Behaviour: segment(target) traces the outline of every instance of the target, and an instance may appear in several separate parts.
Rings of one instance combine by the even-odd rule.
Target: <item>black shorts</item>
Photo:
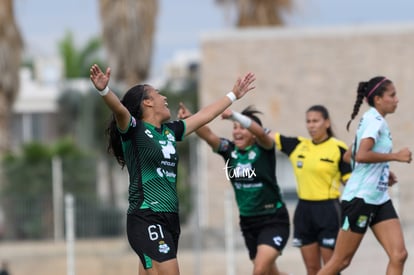
[[[240,216],[240,227],[249,253],[249,257],[252,261],[257,253],[257,245],[264,244],[271,246],[281,253],[286,244],[289,237],[290,226],[289,217],[286,207],[284,206],[276,210],[278,211],[274,214],[250,217]]]
[[[340,205],[339,200],[335,199],[330,200],[316,201],[299,200],[294,213],[294,231],[293,246],[299,247],[314,243],[318,243],[322,247],[333,249],[335,245],[337,236],[340,226]]]
[[[389,200],[384,203],[380,205],[374,205],[365,203],[363,199],[359,198],[355,198],[350,201],[342,201],[341,205],[342,209],[342,230],[351,230],[352,232],[364,234],[367,230],[368,226],[371,227],[376,224],[382,221],[395,218],[399,218],[395,210],[391,200]]]
[[[152,260],[159,262],[161,262],[176,258],[180,229],[179,218],[177,213],[155,212],[149,209],[143,209],[127,215],[127,232],[128,240],[132,248],[138,255],[145,269],[152,268]]]

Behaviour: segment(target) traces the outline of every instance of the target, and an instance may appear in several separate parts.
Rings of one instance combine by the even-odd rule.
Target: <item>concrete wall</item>
[[[264,113],[262,120],[265,126],[288,135],[307,135],[305,124],[305,110],[313,104],[323,104],[329,108],[336,136],[349,144],[353,141],[354,133],[360,117],[368,105],[363,105],[358,116],[351,126],[349,134],[345,128],[353,108],[356,97],[356,89],[359,81],[365,81],[374,76],[383,75],[392,80],[396,86],[400,102],[396,113],[387,117],[393,136],[395,150],[405,146],[414,149],[412,138],[414,134],[413,113],[412,107],[414,100],[413,86],[414,82],[414,25],[383,25],[379,26],[355,26],[336,28],[310,29],[279,28],[239,30],[205,34],[202,38],[201,82],[200,105],[204,106],[230,91],[237,76],[252,70],[257,77],[255,90],[231,107],[240,111],[249,104],[253,104]],[[201,165],[201,172],[198,183],[202,192],[201,209],[201,222],[206,227],[224,227],[225,212],[224,199],[226,191],[231,190],[231,186],[226,180],[224,172],[224,163],[220,156],[212,153],[203,141],[200,150],[199,158]],[[390,168],[396,172],[399,179],[398,187],[393,187],[391,191],[401,215],[403,223],[414,223],[414,217],[409,211],[414,205],[412,198],[414,194],[412,164],[406,164],[393,162]],[[231,137],[231,123],[216,118],[210,125],[216,133],[226,137]],[[293,184],[284,179],[280,183],[283,189],[289,187]]]

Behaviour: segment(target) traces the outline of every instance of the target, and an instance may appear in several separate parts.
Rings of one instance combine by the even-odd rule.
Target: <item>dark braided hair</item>
[[[242,114],[248,117],[253,120],[261,126],[262,126],[262,122],[261,121],[256,115],[257,114],[264,114],[253,107],[255,106],[251,105],[250,105],[244,109],[241,113]]]
[[[328,111],[326,107],[322,105],[313,105],[305,112],[307,113],[312,111],[315,112],[319,112],[325,120],[330,120],[330,116]],[[329,137],[334,137],[335,135],[331,126],[327,128],[327,133]]]
[[[365,97],[369,106],[374,107],[374,96],[378,96],[382,97],[383,93],[387,90],[388,85],[393,82],[382,76],[372,77],[368,82],[361,82],[358,84],[356,101],[354,105],[353,111],[351,115],[351,119],[348,122],[346,128],[349,132],[349,127],[352,121],[357,115]]]
[[[143,115],[143,110],[141,104],[143,100],[149,98],[148,93],[148,84],[142,85],[137,85],[129,89],[124,96],[121,102],[128,110],[133,117],[138,120],[141,120]],[[125,161],[122,146],[120,133],[117,127],[115,117],[113,114],[106,130],[106,134],[108,135],[108,144],[107,151],[115,156],[116,160],[123,168],[125,165]]]

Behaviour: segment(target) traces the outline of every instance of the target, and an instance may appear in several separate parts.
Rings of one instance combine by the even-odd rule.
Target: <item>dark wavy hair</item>
[[[330,120],[330,116],[328,111],[326,107],[322,105],[314,105],[310,107],[309,107],[306,113],[311,112],[319,112],[325,120]],[[335,135],[333,130],[331,126],[327,128],[327,133],[329,137],[334,137]]]
[[[374,96],[378,96],[382,97],[384,93],[387,89],[388,85],[392,83],[392,81],[383,76],[376,76],[365,82],[363,81],[358,84],[356,101],[355,102],[351,116],[351,118],[348,122],[346,126],[347,131],[349,131],[349,127],[354,118],[356,117],[363,102],[364,96],[369,106],[375,107],[374,104]]]
[[[143,115],[142,101],[149,98],[148,93],[148,89],[149,85],[144,84],[134,86],[127,91],[121,100],[121,102],[128,110],[133,117],[138,120],[141,120]],[[112,154],[113,154],[117,161],[123,168],[125,165],[125,161],[123,152],[122,148],[121,137],[119,130],[116,123],[115,117],[112,113],[111,119],[105,132],[108,137],[108,142],[107,151]]]
[[[244,109],[241,113],[242,114],[248,117],[253,120],[261,126],[262,126],[262,122],[261,121],[256,115],[257,114],[263,114],[262,112],[257,110],[253,105],[250,105]]]

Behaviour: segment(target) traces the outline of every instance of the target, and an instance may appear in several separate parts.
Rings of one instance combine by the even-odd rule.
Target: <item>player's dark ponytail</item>
[[[382,96],[388,85],[392,82],[385,77],[381,76],[376,77],[372,78],[367,82],[359,82],[357,90],[357,97],[354,105],[352,115],[351,113],[351,118],[348,122],[346,128],[349,132],[349,127],[352,121],[357,115],[365,97],[369,106],[375,107],[374,104],[374,96]]]
[[[133,117],[138,120],[141,120],[143,115],[142,102],[143,100],[148,98],[147,89],[147,85],[136,85],[128,90],[121,101],[121,102],[128,110]],[[107,151],[112,154],[113,154],[117,161],[123,168],[125,165],[125,161],[123,152],[122,148],[121,137],[120,133],[117,127],[116,120],[113,114],[106,130],[106,134],[108,135],[108,144]]]
[[[256,109],[251,105],[250,105],[244,109],[241,113],[242,114],[248,117],[253,120],[261,126],[262,126],[262,123],[260,119],[258,118],[256,114],[262,114],[262,112]]]

